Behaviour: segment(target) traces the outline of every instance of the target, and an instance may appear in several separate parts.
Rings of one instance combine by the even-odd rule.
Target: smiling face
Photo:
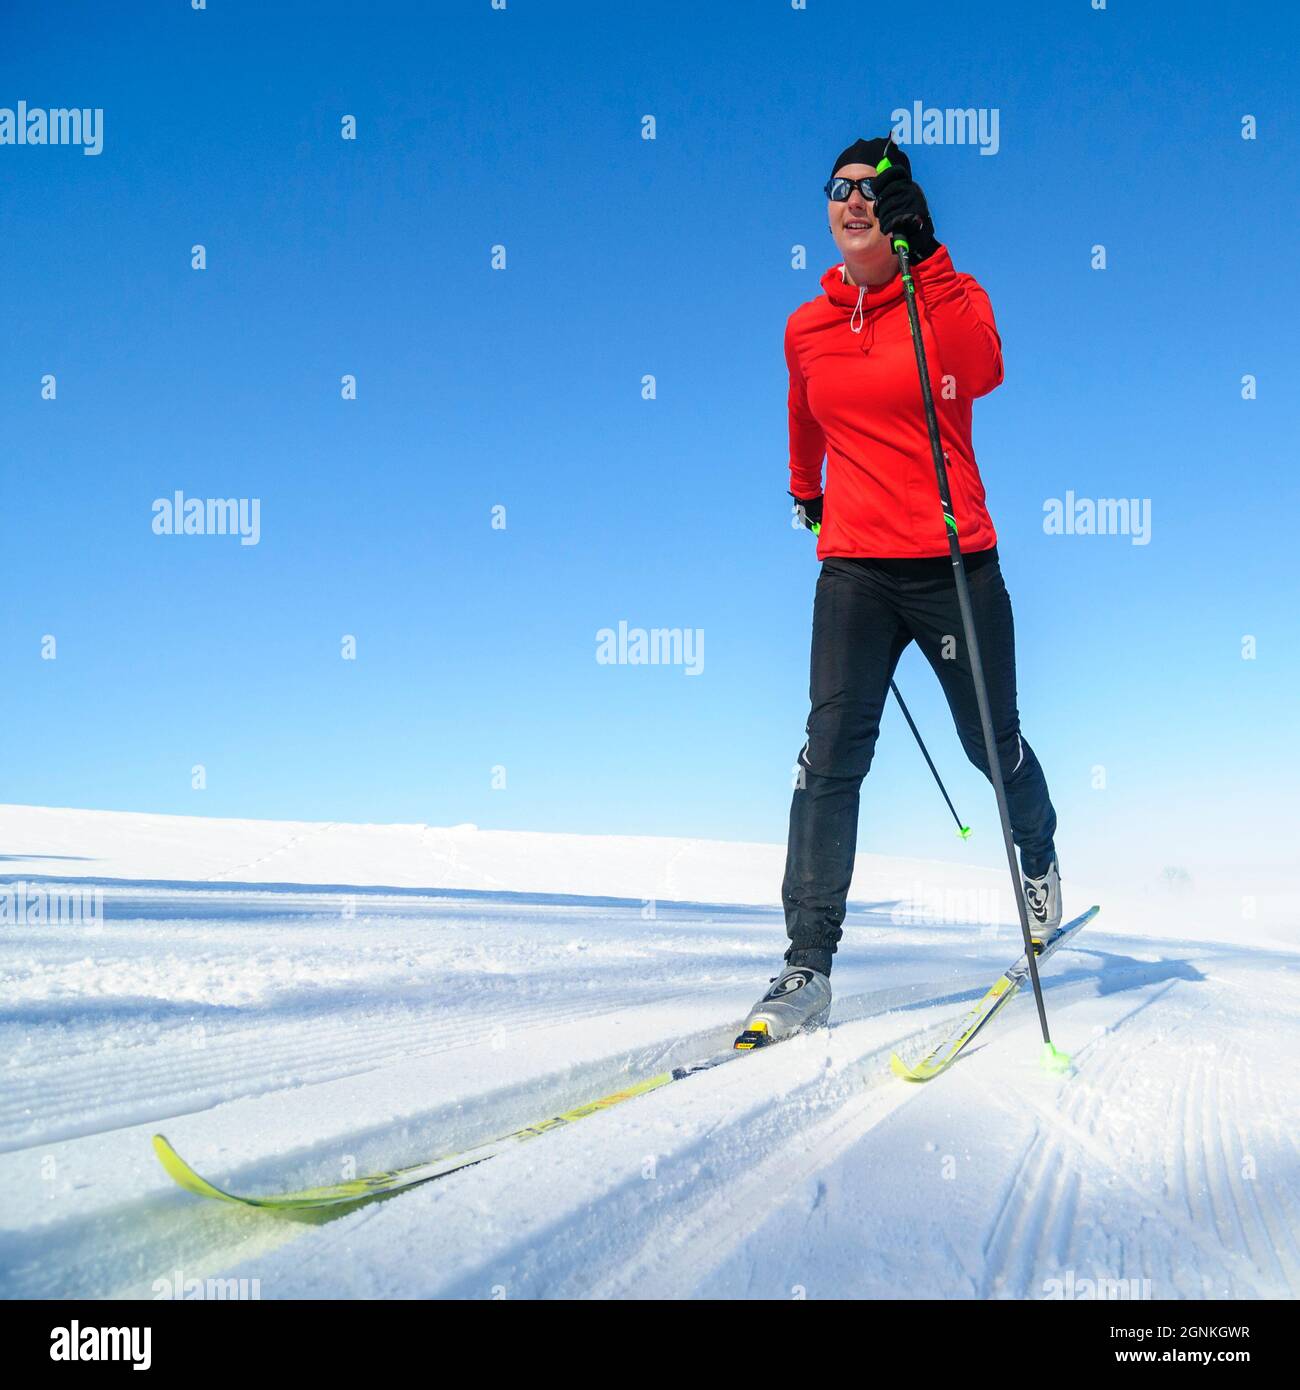
[[[860,284],[886,283],[895,273],[897,265],[890,239],[882,234],[876,221],[874,204],[864,198],[855,186],[847,202],[828,201],[828,221],[832,234],[853,282]],[[870,178],[877,172],[874,166],[863,164],[847,164],[836,170],[835,175],[853,179]]]

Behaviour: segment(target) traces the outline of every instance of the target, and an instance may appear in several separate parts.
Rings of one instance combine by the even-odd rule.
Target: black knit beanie
[[[892,165],[899,166],[910,176],[910,162],[907,155],[891,137],[867,140],[860,138],[837,157],[831,171],[831,178],[844,166],[859,163],[876,167],[887,152]]]

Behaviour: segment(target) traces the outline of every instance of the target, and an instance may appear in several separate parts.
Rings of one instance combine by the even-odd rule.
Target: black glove
[[[934,235],[934,228],[926,200],[921,189],[901,166],[895,165],[871,179],[877,194],[875,205],[876,220],[883,234],[901,236],[908,241],[911,264],[919,264],[935,251],[939,244]]]
[[[818,531],[822,522],[823,510],[823,495],[810,499],[804,499],[794,498],[798,512],[805,526],[812,531]],[[795,497],[791,492],[790,496]]]

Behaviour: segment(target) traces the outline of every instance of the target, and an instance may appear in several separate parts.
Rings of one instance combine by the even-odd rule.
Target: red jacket
[[[822,457],[827,461],[824,509],[817,556],[893,558],[942,556],[949,554],[900,276],[866,291],[845,283],[840,265],[821,277],[825,295],[800,306],[788,319],[784,343],[789,375],[790,490],[801,499],[822,495]],[[972,400],[993,390],[1003,379],[1000,341],[988,297],[972,277],[955,271],[946,247],[941,246],[912,271],[961,548],[965,553],[987,549],[997,542],[972,446]]]

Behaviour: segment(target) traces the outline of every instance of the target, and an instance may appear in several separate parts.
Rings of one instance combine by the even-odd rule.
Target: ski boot
[[[1055,855],[1042,875],[1037,877],[1023,876],[1024,892],[1030,919],[1031,938],[1036,954],[1041,954],[1044,947],[1060,928],[1062,917],[1062,903],[1058,861]]]
[[[771,987],[750,1012],[743,1029],[733,1045],[736,1050],[748,1050],[784,1040],[798,1032],[811,1030],[826,1022],[831,1002],[831,985],[827,975],[808,967],[788,965],[772,983]]]

